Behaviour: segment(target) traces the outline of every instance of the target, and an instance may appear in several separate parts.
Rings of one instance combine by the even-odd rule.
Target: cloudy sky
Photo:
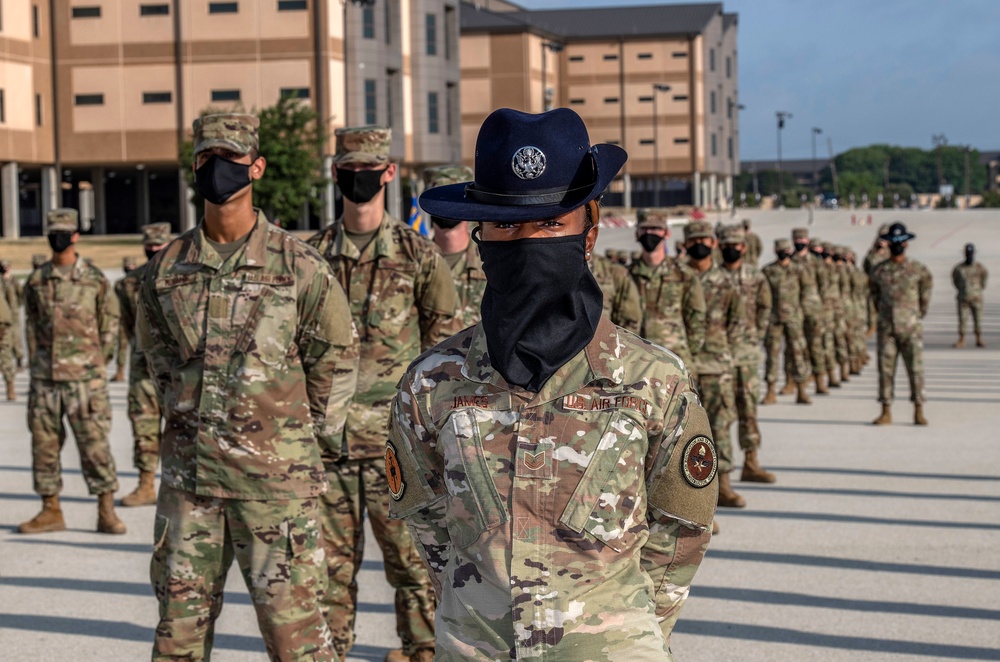
[[[982,150],[1000,148],[1000,0],[724,0],[724,10],[739,13],[740,101],[747,107],[741,116],[742,159],[770,159],[776,155],[776,110],[794,113],[782,134],[784,158],[810,158],[810,129],[817,126],[825,131],[818,149],[823,154],[827,135],[832,139],[835,153],[854,146],[883,143],[930,148],[932,134],[945,134],[950,144],[969,144]],[[647,0],[514,0],[529,9],[660,4]]]

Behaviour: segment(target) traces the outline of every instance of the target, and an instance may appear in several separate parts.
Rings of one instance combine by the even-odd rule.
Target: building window
[[[727,146],[728,158],[732,161],[734,153],[733,144],[733,138],[728,136],[727,141]]]
[[[428,92],[427,100],[428,124],[428,134],[439,134],[438,92]]]
[[[373,79],[365,79],[364,84],[365,123],[369,125],[377,124],[377,110],[376,81]]]
[[[616,61],[619,57],[615,54],[607,54],[603,56],[603,60],[608,61]]]
[[[140,16],[160,16],[169,15],[169,4],[142,4],[140,7]]]
[[[230,13],[238,13],[238,2],[209,2],[209,14]]]
[[[725,60],[726,77],[731,79],[731,66],[732,62],[730,56],[727,56]]]
[[[614,145],[619,145],[619,141],[617,140],[605,140],[604,143]]]
[[[384,21],[385,41],[388,45],[392,43],[392,14],[391,7],[392,3],[388,2],[383,3],[384,11]]]
[[[427,14],[425,18],[425,27],[426,55],[437,55],[436,32],[436,16],[433,14]]]
[[[280,97],[284,99],[286,98],[297,99],[310,99],[310,89],[307,87],[299,87],[297,88],[280,88]]]
[[[35,94],[36,116],[36,126],[43,126],[43,110],[42,99],[41,94]]]
[[[457,32],[456,17],[455,7],[445,6],[444,11],[445,20],[444,21],[444,56],[446,60],[450,60],[454,47],[452,41],[452,35]]]
[[[101,18],[101,6],[77,6],[72,8],[72,18]]]
[[[608,97],[604,98],[604,103],[609,104],[619,103],[617,102],[619,101],[618,97]]]
[[[640,103],[652,102],[654,100],[652,96],[641,96],[637,98]]]
[[[277,7],[278,11],[303,11],[308,9],[308,4],[307,0],[278,0]]]
[[[710,113],[714,114],[716,111],[716,95],[715,91],[710,91]]]
[[[687,52],[673,52],[672,55],[673,58],[685,58],[688,56]]]
[[[642,60],[649,60],[653,57],[652,53],[638,53],[637,55],[637,59]]]
[[[6,123],[5,112],[5,93],[4,89],[0,88],[0,123]]]
[[[673,140],[674,144],[688,144],[689,142],[688,138],[676,138]]]
[[[32,8],[33,32],[33,36],[37,39],[40,35],[40,23],[39,10],[38,5],[33,5]]]
[[[715,71],[715,52],[714,48],[710,48],[709,53],[709,67],[710,71]]]
[[[391,127],[393,126],[395,102],[395,88],[398,75],[398,70],[386,70],[386,126]]]
[[[238,89],[233,89],[231,90],[212,90],[211,95],[211,102],[237,102],[241,100],[241,91]]]
[[[172,93],[168,91],[166,92],[143,92],[143,104],[169,103],[172,101]]]
[[[581,105],[585,104],[585,99],[581,98],[572,98],[574,99],[569,99],[569,104],[572,105]]]
[[[651,145],[655,143],[655,140],[651,139],[642,139],[639,141],[640,145]]]
[[[75,96],[75,105],[79,106],[92,105],[104,105],[104,94],[80,94]]]
[[[584,60],[584,56],[578,55],[574,55],[576,56],[571,56],[567,59],[571,62],[583,62]]]
[[[727,118],[732,118],[732,113],[733,105],[734,105],[729,97],[726,98]]]
[[[375,30],[374,25],[375,21],[374,12],[374,8],[370,6],[363,7],[362,16],[362,34],[365,39],[375,39]]]
[[[717,137],[715,133],[711,133],[711,155],[716,157],[717,153]]]
[[[457,87],[454,83],[446,83],[446,132],[448,136],[453,135],[456,110],[458,106]]]
[[[686,101],[688,100],[688,96],[686,95],[674,95],[673,98],[674,101]]]

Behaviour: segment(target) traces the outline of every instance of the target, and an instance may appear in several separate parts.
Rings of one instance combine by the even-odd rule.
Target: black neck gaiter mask
[[[889,245],[890,254],[894,256],[899,256],[904,254],[906,250],[906,246],[902,243],[893,243]]]
[[[196,187],[205,199],[217,205],[225,204],[234,195],[253,182],[249,175],[250,165],[233,162],[213,154],[195,172]]]
[[[337,185],[346,199],[356,204],[363,204],[369,202],[382,190],[381,177],[386,169],[353,171],[355,170],[337,168]]]
[[[487,282],[481,306],[482,322],[491,364],[509,383],[537,393],[551,376],[577,354],[592,340],[602,313],[603,294],[586,263],[586,233],[564,237],[523,239],[510,241],[481,241],[478,228],[471,235],[478,245]]]
[[[643,233],[638,237],[638,241],[644,250],[651,253],[656,250],[656,249],[663,240],[663,237],[652,233]]]

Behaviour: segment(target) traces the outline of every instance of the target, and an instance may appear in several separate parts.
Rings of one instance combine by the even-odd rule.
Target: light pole
[[[814,126],[811,130],[812,154],[813,182],[813,196],[815,197],[818,191],[818,169],[816,151],[816,136],[822,134],[822,129]]]
[[[564,46],[561,42],[542,41],[542,88],[543,112],[551,110],[551,97],[548,92],[546,81],[547,71],[547,52],[559,53],[563,50]]]
[[[783,185],[781,156],[781,131],[784,127],[786,120],[793,117],[792,113],[784,111],[776,111],[777,123],[777,169],[779,193],[778,198],[778,206],[783,205]]]
[[[735,129],[736,123],[735,121],[736,111],[744,111],[747,107],[730,99],[728,101],[728,114],[730,122],[730,144],[731,150],[729,155],[731,172],[730,187],[730,192],[732,200],[731,214],[735,217],[735,192],[734,188],[736,173],[736,158],[737,146]]]
[[[671,89],[669,85],[664,84],[652,83],[653,93],[653,113],[654,135],[653,145],[654,151],[653,159],[654,163],[654,206],[658,207],[660,202],[659,189],[660,189],[659,170],[658,139],[658,127],[657,92],[667,92]]]

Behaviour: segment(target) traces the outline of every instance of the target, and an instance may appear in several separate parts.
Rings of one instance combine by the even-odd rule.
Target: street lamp
[[[816,151],[816,136],[822,134],[822,129],[814,126],[811,130],[812,148],[813,187],[813,195],[815,196],[818,191],[818,171]]]
[[[730,98],[728,101],[728,114],[730,125],[729,143],[730,151],[729,155],[731,172],[730,181],[730,196],[732,200],[731,209],[731,214],[735,217],[735,195],[734,186],[736,174],[736,137],[735,128],[736,124],[735,120],[736,114],[734,111],[743,111],[747,107],[743,104],[737,103]]]
[[[792,113],[784,111],[776,111],[777,123],[777,170],[779,191],[778,202],[779,207],[783,204],[783,185],[781,155],[781,131],[784,127],[786,120],[793,117]]]
[[[560,53],[563,49],[565,45],[559,42],[547,41],[542,41],[542,74],[543,112],[551,109],[551,95],[549,94],[546,82],[547,68],[547,52]]]
[[[654,164],[654,206],[658,207],[660,202],[659,189],[660,189],[659,170],[658,141],[658,123],[657,100],[657,93],[670,91],[670,85],[655,83],[652,84],[653,92],[653,112],[654,134],[653,144],[654,152],[653,158]]]

